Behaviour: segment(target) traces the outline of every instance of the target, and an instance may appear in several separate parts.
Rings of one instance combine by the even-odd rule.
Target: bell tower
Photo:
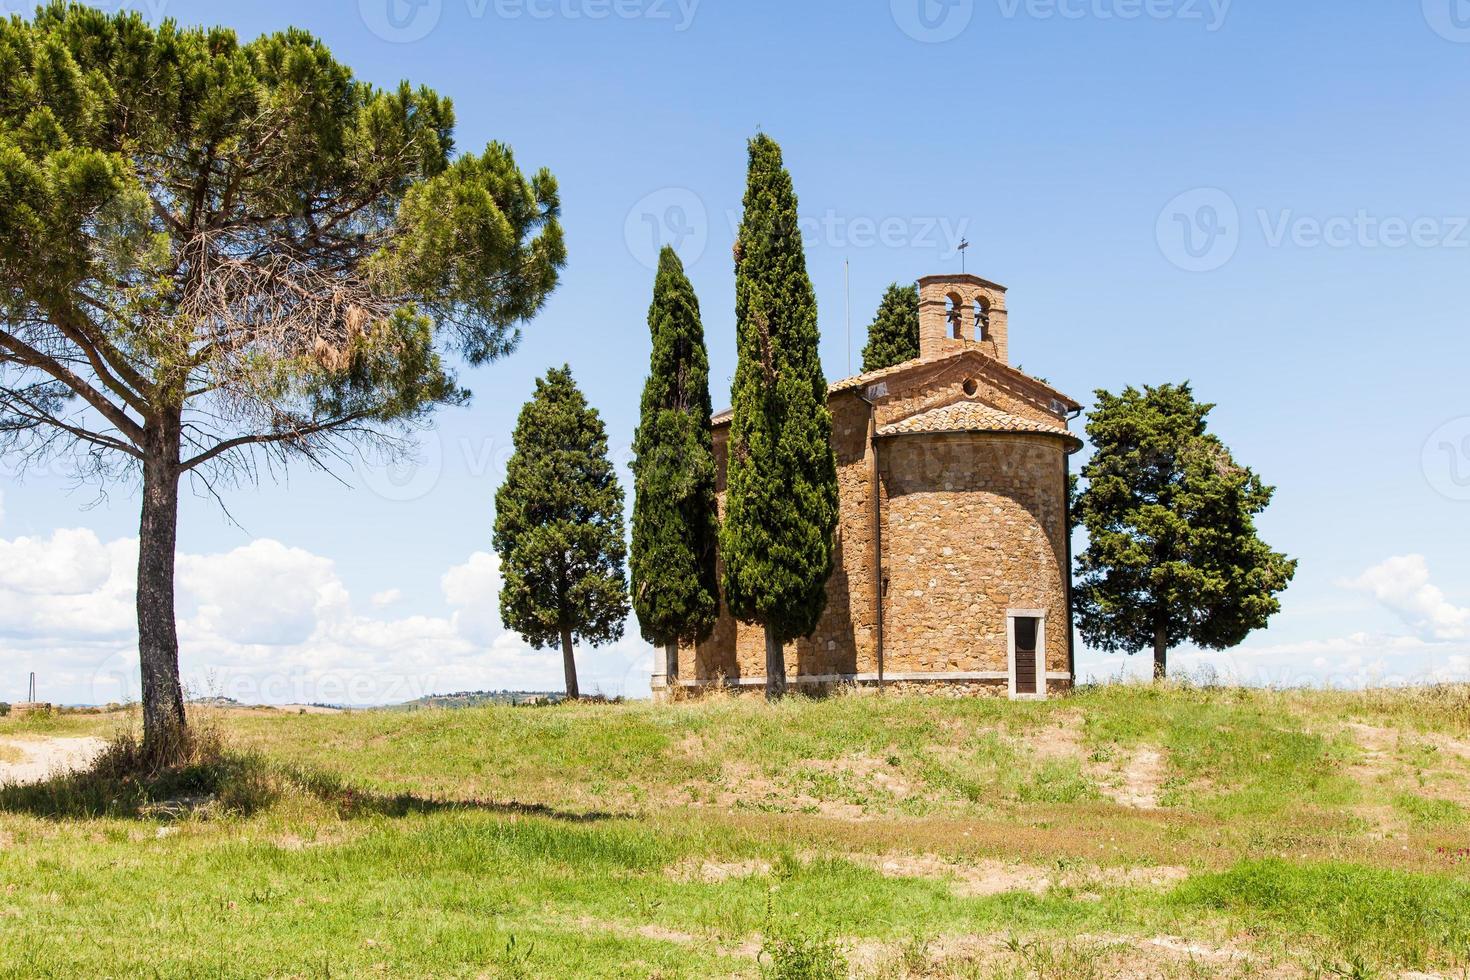
[[[974,348],[1003,363],[1008,364],[1006,288],[972,274],[930,275],[919,280],[920,357],[929,358],[967,348]]]

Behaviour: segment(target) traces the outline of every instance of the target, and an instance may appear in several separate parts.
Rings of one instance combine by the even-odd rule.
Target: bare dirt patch
[[[1083,734],[1084,719],[1081,714],[1065,713],[1055,717],[1055,724],[1046,726],[1027,738],[1024,746],[1017,744],[1016,748],[1033,758],[1042,761],[1079,761],[1086,775],[1094,781],[1100,791],[1119,805],[1135,809],[1157,810],[1167,767],[1164,752],[1155,746],[1140,746],[1113,765],[1109,761],[1095,761],[1084,743]]]
[[[1084,717],[1079,713],[1068,712],[1055,715],[1054,724],[1045,726],[1026,737],[1023,745],[1018,742],[1012,744],[1032,758],[1044,761],[1057,760],[1086,759],[1087,753],[1083,744]]]
[[[1053,888],[1074,888],[1086,890],[1108,887],[1166,887],[1183,880],[1189,873],[1187,868],[1173,866],[1121,867],[1106,868],[1080,864],[1047,868],[1042,866],[991,859],[959,862],[932,855],[889,855],[849,854],[842,856],[853,863],[870,867],[887,877],[948,879],[959,897],[983,897],[1021,891],[1040,895]]]
[[[1139,809],[1158,809],[1159,797],[1165,774],[1165,762],[1163,752],[1147,745],[1136,749],[1121,769],[1121,783],[1113,788],[1109,795],[1122,805]]]
[[[1142,745],[1129,750],[1114,748],[1104,753],[1102,757],[1090,756],[1084,761],[1084,770],[1095,783],[1102,794],[1120,806],[1140,810],[1155,810],[1159,808],[1162,789],[1167,773],[1167,759],[1163,750],[1157,746]]]
[[[690,859],[671,866],[666,870],[669,877],[679,881],[688,882],[719,883],[733,878],[750,877],[769,874],[773,867],[768,862],[757,860],[751,860],[731,862],[720,862]]]
[[[1410,822],[1391,802],[1394,796],[1401,793],[1470,806],[1470,773],[1466,772],[1465,760],[1470,759],[1470,744],[1449,736],[1387,728],[1359,723],[1349,723],[1342,728],[1359,747],[1361,755],[1346,771],[1363,789],[1365,801],[1357,807],[1358,814],[1375,825],[1375,836],[1387,840],[1407,836]]]
[[[50,777],[85,767],[97,758],[107,744],[103,739],[92,737],[55,737],[34,740],[10,739],[0,742],[0,746],[13,750],[1,758],[13,758],[15,753],[21,753],[20,761],[0,761],[0,784],[40,782]]]
[[[770,812],[818,814],[858,822],[871,817],[866,807],[857,803],[817,797],[790,785],[790,774],[785,778],[769,776],[755,767],[744,763],[725,762],[721,769],[721,784],[706,798],[706,804],[726,809],[751,809]],[[801,770],[797,766],[791,774],[798,774]]]
[[[830,760],[806,760],[798,764],[797,768],[826,773],[846,778],[860,785],[872,788],[900,799],[914,792],[909,783],[884,760],[870,756],[852,756]]]

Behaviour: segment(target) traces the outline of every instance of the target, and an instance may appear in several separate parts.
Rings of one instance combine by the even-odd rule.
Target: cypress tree
[[[808,277],[797,217],[797,200],[778,145],[762,133],[750,142],[748,182],[743,217],[735,249],[738,359],[732,394],[733,413],[728,454],[726,511],[720,534],[726,603],[736,618],[765,627],[767,697],[779,697],[785,690],[784,643],[814,631],[826,601],[825,587],[833,565],[833,534],[837,521],[838,493],[826,383],[819,360],[817,312],[813,288]]]
[[[711,400],[708,384],[708,361],[698,300],[677,253],[666,245],[661,254],[648,321],[653,343],[649,374],[642,397],[640,423],[633,442],[635,491],[631,561],[633,603],[644,639],[665,650],[667,674],[671,682],[678,676],[678,644],[701,641],[712,633],[718,614],[716,478],[711,432]]]
[[[919,298],[917,285],[900,286],[897,282],[887,288],[874,320],[868,329],[868,340],[863,352],[863,371],[868,372],[899,364],[919,357]]]
[[[1239,645],[1251,631],[1262,628],[1281,606],[1277,596],[1293,579],[1297,562],[1271,550],[1257,534],[1253,518],[1267,507],[1275,491],[1248,468],[1238,464],[1221,441],[1207,431],[1207,416],[1214,406],[1196,402],[1188,383],[1126,390],[1119,396],[1097,391],[1098,406],[1089,417],[1087,433],[1096,450],[1082,472],[1088,484],[1076,502],[1077,520],[1088,530],[1089,546],[1078,558],[1075,597],[1080,633],[1089,644],[1110,651],[1154,650],[1156,680],[1166,677],[1168,648],[1186,640],[1213,650]]]
[[[500,558],[503,582],[500,594],[501,619],[538,650],[561,644],[568,699],[579,698],[573,639],[598,646],[621,638],[628,610],[625,574],[624,498],[608,456],[605,426],[574,383],[569,367],[549,371],[519,415],[505,481],[497,493],[493,544]]]

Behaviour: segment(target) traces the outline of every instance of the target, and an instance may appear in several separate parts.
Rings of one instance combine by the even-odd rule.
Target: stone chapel
[[[834,383],[828,391],[840,488],[840,511],[826,608],[815,632],[785,648],[789,689],[815,693],[850,683],[943,693],[1039,698],[1070,688],[1074,679],[1070,602],[1069,457],[1083,445],[1068,425],[1082,409],[1076,401],[1009,365],[1006,288],[971,274],[929,276],[920,280],[920,355],[917,359]],[[654,674],[654,697],[685,696],[718,687],[764,689],[763,630],[736,622],[725,609],[710,639],[679,651],[677,675]],[[730,414],[727,410],[712,419],[719,502],[723,511]]]

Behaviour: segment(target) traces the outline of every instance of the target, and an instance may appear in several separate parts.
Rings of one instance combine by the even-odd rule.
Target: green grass
[[[1344,719],[1448,739],[1470,740],[1451,696],[1435,693],[1431,712],[1396,706],[1391,697],[1109,686],[1042,703],[855,696],[767,705],[750,700],[309,715],[217,711],[206,718],[224,737],[183,769],[140,779],[118,765],[36,786],[0,788],[0,975],[617,977],[794,976],[908,976],[1239,975],[1149,946],[1152,936],[1249,953],[1254,970],[1331,976],[1331,970],[1470,970],[1470,863],[1454,858],[1470,845],[1464,809],[1421,788],[1470,786],[1470,764],[1452,752],[1404,750],[1370,768]],[[116,733],[130,718],[64,715],[47,719],[0,719],[0,738]],[[1157,810],[1120,804],[1117,784],[1143,749],[1158,754]],[[1017,880],[978,888],[999,867]]]

